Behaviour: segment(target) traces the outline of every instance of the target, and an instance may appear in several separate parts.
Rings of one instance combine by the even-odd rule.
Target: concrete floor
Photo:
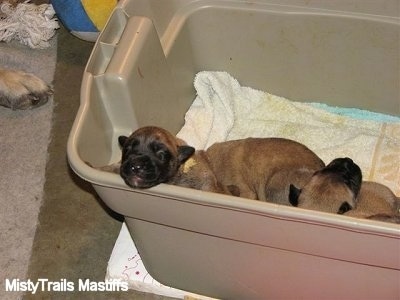
[[[69,133],[79,106],[79,99],[81,80],[84,68],[94,44],[77,39],[62,28],[58,33],[58,56],[54,84],[55,93],[54,97],[55,107],[52,135],[52,140],[49,147],[49,158],[46,169],[46,181],[44,189],[44,200],[39,217],[39,223],[34,240],[32,257],[29,265],[28,278],[35,281],[40,278],[45,278],[51,281],[59,281],[63,279],[77,283],[79,279],[89,279],[95,281],[104,281],[107,263],[121,226],[122,217],[109,210],[96,195],[90,184],[83,181],[72,172],[68,165],[66,153],[66,146]],[[42,292],[34,295],[26,294],[23,299],[132,299],[165,300],[169,298],[151,294],[140,293],[131,290],[127,292]]]

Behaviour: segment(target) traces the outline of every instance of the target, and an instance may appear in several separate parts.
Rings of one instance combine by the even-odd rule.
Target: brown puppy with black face
[[[359,167],[349,158],[337,158],[321,170],[314,173],[309,182],[300,189],[291,184],[289,197],[291,205],[303,208],[346,215],[348,216],[378,220],[396,223],[400,223],[400,199],[387,187],[379,183],[362,181],[362,173]]]
[[[140,128],[134,132],[129,137],[125,136],[119,136],[119,142],[122,148],[122,158],[119,166],[114,166],[112,170],[115,171],[119,170],[120,175],[129,186],[136,188],[149,188],[162,183],[167,183],[202,190],[221,193],[227,193],[223,187],[219,184],[210,168],[207,157],[203,151],[197,151],[192,147],[187,145],[181,140],[177,138],[167,131],[158,127],[149,126]]]
[[[291,140],[280,138],[249,138],[245,139],[224,142],[214,144],[206,150],[211,166],[218,181],[229,189],[236,196],[281,204],[290,205],[289,200],[289,183],[296,183],[299,187],[306,183],[314,172],[325,166],[322,160],[308,148],[302,144]]]
[[[214,144],[205,151],[197,151],[164,129],[152,126],[139,128],[128,137],[124,136],[119,136],[119,142],[122,148],[122,158],[120,163],[98,168],[105,171],[119,173],[127,185],[136,188],[148,188],[161,183],[168,183],[203,190],[227,194],[253,199],[289,205],[289,184],[294,183],[300,186],[307,182],[315,171],[324,167],[324,163],[311,150],[299,143],[290,140],[277,138],[251,138]]]

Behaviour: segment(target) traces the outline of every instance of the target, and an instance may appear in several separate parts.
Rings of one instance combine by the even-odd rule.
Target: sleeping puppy
[[[151,126],[139,128],[128,137],[124,136],[119,136],[119,143],[122,148],[122,158],[120,163],[98,168],[105,171],[119,173],[127,185],[136,188],[148,188],[161,183],[166,183],[219,193],[229,194],[246,198],[267,201],[289,205],[289,184],[295,182],[299,187],[306,183],[314,172],[324,167],[324,163],[310,150],[302,144],[290,140],[275,138],[250,138],[242,140],[224,142],[215,144],[205,151],[195,149],[162,128]]]
[[[100,169],[107,171],[118,172],[124,180],[126,184],[134,188],[149,188],[162,183],[167,183],[202,190],[220,193],[228,193],[217,181],[210,167],[207,156],[204,151],[197,151],[192,147],[187,145],[181,140],[177,138],[167,131],[159,127],[147,126],[138,129],[129,136],[119,136],[119,142],[122,148],[122,158],[119,164],[104,167]]]
[[[294,206],[302,208],[334,213],[341,214],[348,216],[378,220],[396,223],[400,223],[400,199],[387,187],[379,183],[362,181],[362,174],[360,168],[349,158],[336,158],[324,168],[314,173],[309,182],[300,189],[294,185],[290,185],[289,201]]]
[[[289,192],[289,184],[294,182],[301,187],[307,182],[315,171],[319,170],[325,166],[322,160],[308,148],[302,144],[291,140],[280,138],[248,138],[246,139],[230,141],[215,144],[208,148],[206,152],[215,175],[218,181],[229,189],[236,196],[281,204],[290,205],[288,200]]]
[[[23,72],[18,70],[4,69],[0,68],[0,105],[16,110],[22,110],[31,109],[45,104],[53,93],[52,89],[42,80],[32,74]]]

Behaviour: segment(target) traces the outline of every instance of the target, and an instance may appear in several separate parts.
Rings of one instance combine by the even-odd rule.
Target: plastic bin
[[[79,176],[92,183],[96,191],[109,207],[124,216],[147,270],[156,279],[166,285],[214,297],[228,299],[398,299],[400,295],[400,231],[398,225],[349,218],[182,188],[163,184],[147,190],[134,190],[125,185],[118,175],[98,171],[85,164],[104,165],[120,159],[117,137],[145,125],[157,125],[177,133],[183,124],[184,115],[194,98],[193,79],[198,70],[222,70],[230,73],[243,84],[297,101],[312,100],[334,105],[361,108],[400,116],[400,26],[398,1],[365,1],[361,0],[333,1],[272,0],[244,1],[127,0],[120,1],[94,48],[84,74],[81,92],[81,105],[69,138],[68,156],[71,167]]]

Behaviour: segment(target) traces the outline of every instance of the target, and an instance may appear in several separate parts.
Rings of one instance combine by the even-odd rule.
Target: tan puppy
[[[360,168],[349,158],[337,158],[320,171],[315,172],[308,183],[300,189],[291,184],[289,197],[291,205],[303,208],[346,215],[354,217],[372,219],[396,223],[400,223],[400,199],[387,187],[379,183],[362,181],[362,174]]]
[[[126,184],[134,188],[149,188],[162,183],[167,183],[202,190],[220,193],[228,193],[217,181],[210,167],[207,156],[204,151],[197,151],[192,147],[185,144],[185,142],[177,138],[167,131],[159,127],[147,126],[138,129],[129,136],[119,136],[119,142],[122,148],[122,158],[120,163],[99,168],[105,171],[109,171],[119,173],[124,180]]]
[[[127,185],[136,188],[148,188],[161,183],[166,183],[219,193],[230,194],[241,197],[289,205],[289,183],[296,183],[299,187],[307,182],[315,171],[324,167],[324,163],[310,150],[302,144],[287,139],[273,138],[251,138],[214,144],[206,151],[198,151],[162,128],[151,126],[139,128],[128,137],[124,136],[119,136],[119,143],[122,148],[122,158],[120,163],[97,168],[106,171],[119,173]]]
[[[314,172],[324,167],[323,161],[307,147],[294,141],[280,138],[249,138],[245,139],[218,143],[213,145],[206,150],[210,163],[216,177],[219,182],[230,190],[232,194],[245,198],[254,199],[288,205],[290,205],[288,200],[290,183],[296,183],[299,187],[306,183]]]
[[[34,108],[45,104],[53,93],[52,89],[43,81],[34,75],[29,73],[21,72],[23,71],[4,69],[0,68],[0,105],[10,108],[14,110],[20,109],[22,110]]]

